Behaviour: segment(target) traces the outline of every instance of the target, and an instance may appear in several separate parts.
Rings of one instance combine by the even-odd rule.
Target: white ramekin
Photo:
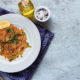
[[[47,7],[43,6],[39,6],[41,7],[37,7],[35,10],[35,13],[34,13],[36,20],[38,20],[40,22],[45,22],[49,20],[50,16],[50,11]],[[48,16],[45,20],[41,20],[36,17],[36,12],[40,9],[43,8],[47,10],[48,14]]]

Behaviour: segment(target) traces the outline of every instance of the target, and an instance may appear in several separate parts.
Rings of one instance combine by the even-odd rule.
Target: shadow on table
[[[32,20],[35,23],[39,25],[42,27],[46,28],[51,31],[51,26],[53,26],[51,24],[52,23],[52,20],[50,19],[47,22],[40,22],[34,19],[34,20]],[[51,25],[51,26],[50,26]]]

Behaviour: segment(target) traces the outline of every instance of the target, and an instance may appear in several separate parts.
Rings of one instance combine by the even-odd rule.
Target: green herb
[[[14,39],[16,41],[18,41],[18,38],[14,36],[11,38]]]
[[[12,61],[13,59],[12,55],[10,58],[9,56],[9,60]]]
[[[22,36],[22,34],[19,34],[19,36]]]
[[[12,45],[16,44],[14,43],[16,42],[11,42]]]
[[[15,31],[15,37],[17,33]]]
[[[15,40],[16,41],[18,41],[17,37]]]
[[[6,39],[3,41],[6,42]]]
[[[14,57],[17,56],[13,54],[12,56]]]
[[[2,46],[2,51],[4,51],[4,46]]]
[[[18,34],[21,36],[25,35],[25,33],[21,33],[23,34]]]
[[[21,36],[23,36],[23,34],[18,34]]]
[[[8,43],[12,43],[12,41],[8,41]]]
[[[14,39],[14,36],[12,36],[12,39]]]
[[[7,30],[8,33],[12,31],[11,30],[9,27]]]
[[[17,56],[13,55],[10,57],[9,58],[10,62],[11,61]]]
[[[11,43],[13,45],[16,43],[12,41],[8,41],[8,43]]]
[[[9,38],[11,38],[11,34],[10,33]]]
[[[11,34],[7,37],[9,37],[9,40],[11,40]]]
[[[18,41],[16,41],[16,44],[18,44]]]
[[[22,47],[22,51],[24,48],[25,47]]]

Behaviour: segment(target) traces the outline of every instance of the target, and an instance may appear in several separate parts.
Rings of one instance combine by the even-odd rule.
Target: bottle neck
[[[26,7],[27,6],[28,6],[30,0],[21,0],[22,5]]]

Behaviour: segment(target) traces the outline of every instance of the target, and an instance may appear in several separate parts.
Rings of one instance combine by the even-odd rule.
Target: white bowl
[[[43,6],[39,6],[41,7],[37,7],[35,10],[35,13],[34,13],[36,20],[38,20],[40,22],[45,22],[49,20],[50,16],[50,11],[47,7]],[[41,20],[35,16],[38,14],[36,14],[38,10],[42,9],[43,7],[48,13],[48,17],[46,19],[42,20]]]

